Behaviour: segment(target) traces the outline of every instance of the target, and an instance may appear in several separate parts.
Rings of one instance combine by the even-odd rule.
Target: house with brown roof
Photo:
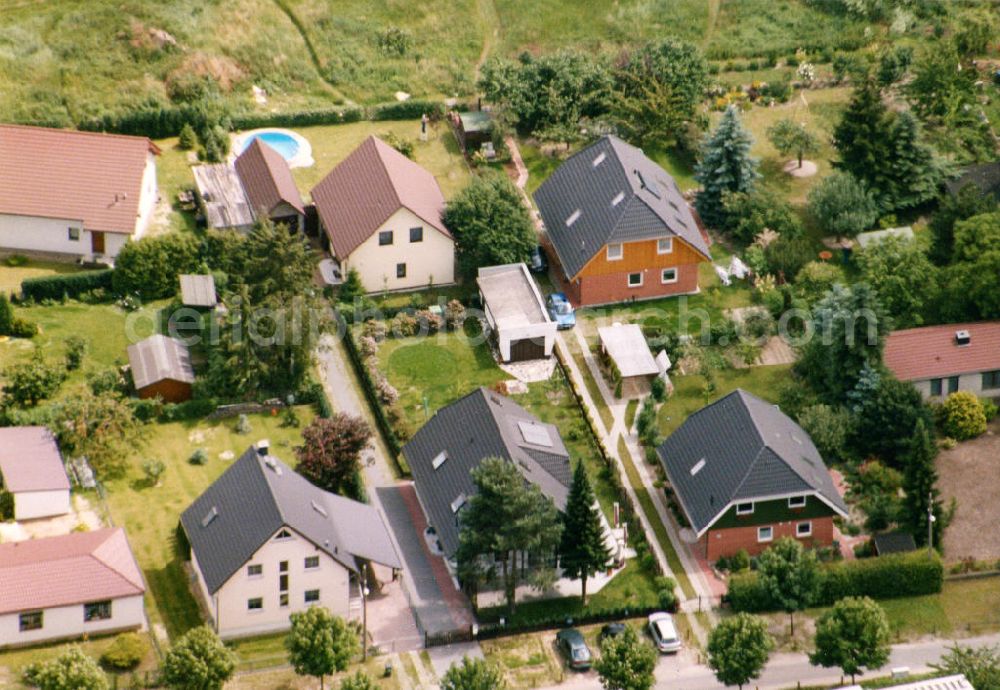
[[[47,256],[91,260],[114,258],[128,239],[141,237],[147,229],[158,197],[155,158],[160,151],[148,138],[14,125],[0,125],[0,252],[34,253]]]
[[[19,521],[64,515],[70,512],[70,485],[61,455],[54,436],[48,428],[41,426],[0,427],[0,489],[10,492],[14,498],[14,519]]]
[[[55,640],[145,628],[143,597],[146,585],[122,528],[105,528],[89,532],[75,532],[67,535],[0,544],[0,647],[16,646]]]
[[[445,202],[441,189],[432,174],[376,137],[371,136],[330,172],[311,192],[330,251],[339,266],[341,276],[351,269],[356,269],[367,292],[405,290],[455,282],[454,240],[442,221]]]
[[[937,399],[960,390],[987,397],[1000,397],[1000,321],[949,324],[893,331],[887,338],[884,353],[884,364],[900,380],[912,382],[926,398]]]
[[[215,229],[231,229],[248,232],[257,218],[270,218],[273,222],[286,224],[292,231],[304,230],[305,207],[287,162],[275,149],[256,137],[233,162],[201,165],[193,169],[199,201],[209,227]]]
[[[190,399],[195,376],[189,351],[186,345],[178,339],[168,337],[161,334],[156,334],[129,346],[127,350],[130,368],[135,389],[140,398],[160,398],[166,402],[182,402]]]

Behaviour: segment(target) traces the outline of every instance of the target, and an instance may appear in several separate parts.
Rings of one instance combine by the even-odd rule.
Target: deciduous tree
[[[49,398],[57,392],[65,377],[65,372],[46,362],[43,357],[41,349],[36,349],[28,362],[11,366],[4,371],[5,381],[3,388],[3,397],[2,401],[4,406],[35,407],[41,401]]]
[[[925,320],[925,309],[933,302],[937,283],[937,270],[929,261],[923,249],[916,241],[898,237],[887,237],[857,253],[857,263],[866,282],[874,288],[888,315],[892,317],[894,325],[898,328],[907,328],[922,325]]]
[[[360,645],[356,634],[351,630],[343,619],[333,615],[328,609],[320,606],[312,606],[304,611],[290,613],[291,628],[285,639],[285,646],[288,651],[289,660],[297,674],[318,677],[321,683],[321,688],[325,687],[325,676],[334,673],[346,670],[351,658],[360,651]]]
[[[955,229],[958,222],[984,214],[988,214],[997,210],[997,201],[992,195],[984,194],[975,184],[965,184],[956,194],[946,194],[942,197],[937,210],[933,215],[929,224],[931,239],[930,259],[937,265],[942,266],[951,262],[953,250]]]
[[[87,390],[79,393],[59,404],[55,412],[54,431],[64,454],[70,457],[85,456],[94,470],[104,478],[120,476],[127,466],[127,459],[142,440],[142,427],[136,418],[130,405],[118,394],[111,392],[95,394]]]
[[[303,444],[295,449],[298,460],[297,471],[315,485],[332,492],[358,498],[358,475],[360,471],[360,458],[362,451],[369,447],[372,436],[372,429],[363,418],[340,412],[329,418],[316,417],[302,432]]]
[[[846,674],[850,675],[852,685],[858,672],[880,668],[888,661],[890,652],[890,629],[885,612],[877,603],[867,597],[847,597],[835,603],[832,609],[823,614],[817,621],[815,643],[816,651],[809,656],[812,664],[827,667],[838,667]]]
[[[605,690],[648,690],[653,686],[657,652],[649,643],[640,639],[632,626],[626,625],[625,630],[617,636],[605,638],[602,644],[600,657],[594,664]]]
[[[956,644],[945,653],[937,664],[931,664],[931,667],[941,671],[948,675],[965,675],[971,686],[979,690],[1000,690],[1000,651],[994,646],[973,647]]]
[[[819,139],[801,123],[797,123],[785,117],[767,130],[767,135],[773,146],[783,155],[795,155],[798,162],[798,168],[802,167],[804,156],[814,154],[819,148]]]
[[[173,644],[165,656],[161,669],[162,681],[170,688],[177,690],[221,690],[234,673],[236,662],[236,654],[224,645],[209,627],[202,626],[189,631]]]
[[[460,662],[452,664],[445,673],[441,680],[441,690],[505,690],[508,686],[502,671],[493,664],[483,659],[464,656]]]
[[[709,665],[719,682],[727,686],[736,685],[742,690],[742,686],[754,679],[758,678],[774,646],[774,642],[763,619],[746,613],[740,613],[732,617],[721,620],[710,634],[707,648]]]
[[[586,591],[588,578],[601,571],[607,564],[610,558],[610,553],[604,541],[604,532],[594,493],[582,462],[578,462],[570,489],[563,519],[563,528],[561,542],[559,547],[560,561],[565,576],[581,580],[581,603],[586,606]]]
[[[762,585],[789,616],[791,632],[794,637],[794,612],[802,610],[811,605],[818,594],[820,584],[817,559],[815,553],[804,548],[800,542],[789,537],[785,537],[778,540],[759,556],[758,573]]]
[[[49,661],[30,665],[24,673],[25,679],[28,684],[41,690],[108,690],[110,686],[107,676],[100,668],[95,660],[84,653],[80,647],[72,646],[55,658]]]
[[[838,238],[854,236],[872,226],[878,218],[878,208],[874,197],[868,189],[852,175],[845,172],[835,172],[822,180],[808,195],[808,208],[810,213],[824,233]]]

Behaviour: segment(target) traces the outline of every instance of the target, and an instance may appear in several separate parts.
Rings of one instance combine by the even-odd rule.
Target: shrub
[[[394,336],[399,337],[410,337],[416,335],[420,327],[418,319],[414,316],[405,312],[399,312],[393,319],[391,323],[391,331]]]
[[[202,448],[197,448],[188,459],[190,464],[195,465],[205,465],[208,460],[208,455],[206,449]]]
[[[175,295],[178,288],[178,275],[182,273],[192,273],[197,270],[199,262],[198,241],[189,233],[172,233],[127,242],[118,254],[111,287],[120,295],[138,295],[145,299],[156,299]]]
[[[666,587],[659,589],[657,594],[658,602],[661,608],[666,611],[675,611],[677,604],[677,599],[673,588],[667,588]]]
[[[189,150],[193,149],[197,142],[196,132],[190,123],[185,123],[180,131],[178,141],[178,147],[182,150]]]
[[[656,376],[651,383],[651,397],[658,402],[664,401],[666,397],[666,384],[663,378],[659,376]]]
[[[142,465],[142,469],[148,481],[151,486],[156,486],[166,469],[166,465],[162,460],[151,458],[143,461]]]
[[[248,417],[246,414],[240,414],[237,421],[235,428],[236,433],[243,435],[249,434],[252,430],[252,427]]]
[[[375,121],[394,120],[406,120],[419,119],[425,114],[432,120],[440,119],[444,114],[444,104],[435,101],[415,99],[411,99],[406,101],[389,103],[375,106],[370,110],[370,119]]]
[[[67,371],[73,371],[79,369],[82,363],[87,347],[87,342],[81,337],[77,335],[73,335],[66,339],[66,345],[65,364]]]
[[[14,514],[15,504],[14,495],[9,491],[4,489],[0,489],[0,521],[14,520]]]
[[[997,415],[1000,410],[995,402],[991,399],[987,398],[980,399],[982,405],[985,418],[987,422],[992,421]]]
[[[466,318],[466,310],[464,306],[459,300],[453,299],[446,304],[445,312],[446,322],[451,329],[460,329]]]
[[[12,267],[18,267],[26,265],[29,261],[27,257],[23,255],[16,254],[12,254],[5,259],[4,262],[7,266]]]
[[[127,632],[117,635],[112,643],[100,657],[101,664],[106,668],[117,671],[126,671],[131,670],[138,666],[147,653],[148,645],[140,634],[133,632]]]
[[[25,279],[21,285],[22,298],[38,301],[46,299],[60,300],[65,297],[74,298],[84,293],[101,288],[110,290],[112,286],[112,278],[114,271],[109,269],[62,274]]]
[[[986,431],[987,423],[985,412],[979,399],[971,393],[966,391],[958,391],[948,395],[941,408],[941,418],[944,432],[949,436],[958,440],[965,440],[973,438],[982,434]]]
[[[382,320],[369,319],[364,322],[362,329],[362,333],[364,337],[371,338],[377,343],[385,339],[387,332],[386,325]]]

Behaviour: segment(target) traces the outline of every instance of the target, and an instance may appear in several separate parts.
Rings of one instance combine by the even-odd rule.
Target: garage
[[[527,339],[512,340],[510,343],[510,362],[517,362],[544,358],[546,355],[544,338],[525,338]]]

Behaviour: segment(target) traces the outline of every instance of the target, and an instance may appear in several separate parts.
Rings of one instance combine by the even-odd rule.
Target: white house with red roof
[[[55,640],[145,628],[143,597],[145,586],[141,572],[129,546],[124,530],[120,528],[106,528],[99,530],[18,542],[0,544],[0,627],[0,648]]]
[[[370,136],[310,191],[331,253],[340,266],[342,276],[353,268],[357,271],[367,292],[419,289],[431,285],[452,284],[455,278],[454,239],[442,222],[445,200],[437,182],[431,173],[376,137]]]
[[[895,331],[889,334],[885,344],[884,359],[885,365],[898,379],[912,382],[926,398],[940,398],[960,390],[986,397],[1000,397],[1000,321],[940,325]]]
[[[64,515],[70,512],[70,485],[56,440],[48,428],[42,426],[0,427],[0,488],[10,492],[14,498],[14,518],[19,521]]]
[[[156,156],[160,151],[148,138],[28,126],[0,125],[0,252],[34,253],[91,260],[115,257],[128,239],[141,237],[148,227],[157,199]]]

